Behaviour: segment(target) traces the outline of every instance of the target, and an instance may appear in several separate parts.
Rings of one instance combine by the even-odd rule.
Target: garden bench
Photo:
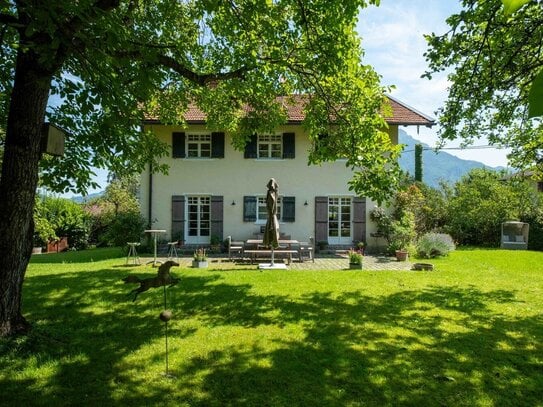
[[[250,255],[251,263],[252,265],[256,257],[266,256],[271,257],[272,249],[245,249],[244,254]],[[287,260],[290,265],[292,261],[292,254],[298,254],[298,250],[292,249],[274,249],[274,255],[281,255],[286,256]]]

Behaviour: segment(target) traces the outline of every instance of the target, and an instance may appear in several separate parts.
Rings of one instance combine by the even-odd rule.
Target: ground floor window
[[[211,200],[209,196],[189,196],[187,199],[187,216],[188,222],[187,239],[187,243],[192,244],[205,244],[209,243],[210,237],[210,202]]]
[[[351,228],[352,220],[352,198],[348,197],[328,197],[328,244],[339,244],[343,245],[352,243],[352,232]]]
[[[266,196],[258,196],[257,199],[257,222],[261,222],[263,223],[267,221],[267,213],[266,200]],[[280,222],[282,219],[281,215],[282,213],[282,197],[279,196],[277,202],[277,218]]]

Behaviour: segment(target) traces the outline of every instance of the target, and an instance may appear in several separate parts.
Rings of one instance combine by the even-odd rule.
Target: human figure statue
[[[279,223],[277,217],[278,185],[274,178],[271,178],[267,185],[268,190],[266,198],[267,218],[263,239],[264,246],[274,249],[278,247],[279,233]]]

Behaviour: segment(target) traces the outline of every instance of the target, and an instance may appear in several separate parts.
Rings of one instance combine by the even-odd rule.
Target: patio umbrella
[[[264,246],[270,247],[272,251],[271,256],[271,265],[274,266],[274,249],[278,247],[279,233],[279,224],[277,218],[278,185],[274,178],[271,178],[267,185],[268,190],[266,198],[267,220],[264,231],[263,242]]]

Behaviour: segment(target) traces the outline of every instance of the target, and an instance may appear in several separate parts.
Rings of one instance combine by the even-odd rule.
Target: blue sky
[[[362,46],[365,51],[364,63],[372,65],[381,76],[383,84],[396,86],[391,95],[412,107],[434,118],[436,117],[435,112],[445,101],[449,84],[445,75],[434,75],[432,80],[420,78],[428,66],[423,55],[427,48],[423,35],[431,33],[442,34],[449,30],[445,21],[448,16],[460,10],[460,2],[451,0],[382,0],[379,7],[370,6],[362,11],[359,18],[358,31],[362,38]],[[476,160],[491,166],[507,166],[507,150],[487,149],[483,150],[452,150],[447,152],[464,159]],[[415,127],[403,128],[413,137],[431,146],[436,145],[438,126],[431,128],[420,128],[418,135]],[[448,143],[446,147],[458,147],[461,141]],[[487,145],[487,140],[481,139],[474,145]]]

